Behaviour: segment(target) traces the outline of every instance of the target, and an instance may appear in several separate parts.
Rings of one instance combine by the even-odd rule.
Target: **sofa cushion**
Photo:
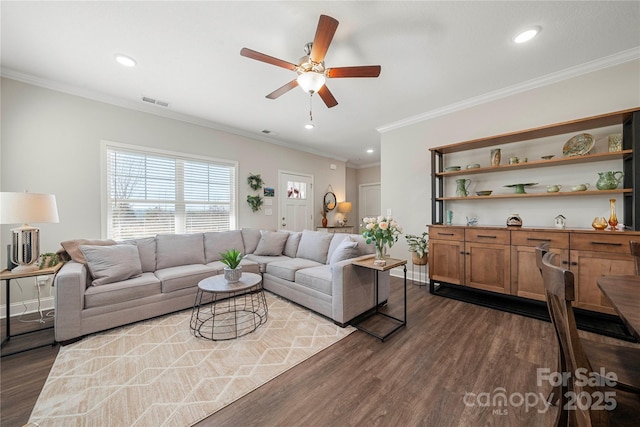
[[[156,236],[157,244],[157,269],[163,269],[177,266],[193,264],[205,264],[203,236],[202,232],[192,234],[160,234]]]
[[[293,258],[296,257],[299,244],[302,233],[300,232],[296,232],[290,231],[289,236],[286,243],[283,251],[283,255]]]
[[[322,264],[325,264],[327,260],[327,255],[330,243],[334,235],[330,233],[326,233],[308,230],[303,230],[296,257],[315,261]]]
[[[142,270],[139,253],[137,246],[130,244],[117,244],[105,246],[81,245],[79,247],[87,262],[87,267],[93,280],[91,285],[96,286],[122,281],[138,276],[142,274]]]
[[[253,253],[259,256],[277,256],[282,255],[286,243],[290,233],[284,232],[277,232],[265,230],[261,230],[261,237],[255,250]]]
[[[217,271],[214,269],[201,264],[191,264],[172,267],[156,270],[155,275],[161,280],[161,289],[163,293],[165,293],[181,289],[197,286],[198,282],[208,277],[216,275]]]
[[[140,258],[142,270],[144,272],[151,272],[155,271],[156,267],[156,241],[155,237],[150,237],[148,238],[144,238],[127,241],[122,243],[129,243],[133,244],[137,246]]]
[[[303,286],[323,293],[328,295],[332,295],[332,284],[331,265],[323,265],[316,267],[303,269],[296,272],[295,277],[296,286],[297,285]]]
[[[110,305],[160,294],[160,280],[152,273],[143,273],[140,276],[123,281],[88,288],[85,292],[84,299],[85,308],[90,308]]]
[[[64,241],[60,243],[64,250],[69,256],[71,260],[84,264],[86,264],[87,261],[79,247],[81,245],[90,245],[95,246],[114,245],[117,243],[113,240],[101,240],[79,239]]]
[[[208,263],[222,259],[220,253],[231,249],[235,249],[244,254],[244,246],[241,230],[230,230],[232,231],[218,232],[208,232],[204,233],[205,262]]]
[[[327,263],[330,264],[334,264],[341,261],[357,257],[359,254],[358,247],[358,243],[350,238],[348,235],[331,253],[330,249],[330,257]]]
[[[269,262],[266,266],[266,272],[281,279],[293,282],[295,279],[295,275],[297,271],[302,269],[319,266],[321,264],[315,261],[302,258],[294,258],[290,260]]]
[[[259,229],[246,228],[242,228],[241,230],[245,251],[246,254],[250,254],[254,252],[256,248],[261,237],[261,233]]]

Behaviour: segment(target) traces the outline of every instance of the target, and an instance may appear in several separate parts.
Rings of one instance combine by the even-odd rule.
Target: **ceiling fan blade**
[[[311,60],[317,63],[321,63],[323,61],[330,44],[338,26],[339,22],[335,19],[326,15],[320,15],[316,33],[315,35],[311,52],[309,56]]]
[[[324,85],[319,89],[318,93],[328,108],[331,108],[339,104],[333,95],[329,90],[326,85]]]
[[[325,71],[325,75],[330,78],[343,78],[366,77],[378,77],[381,71],[381,67],[378,65],[373,65],[371,66],[362,66],[346,67],[330,68]]]
[[[266,96],[266,98],[271,99],[275,99],[289,91],[298,86],[298,84],[297,79],[295,79],[290,82],[277,89],[271,93]]]
[[[280,67],[291,70],[296,70],[296,65],[280,59],[258,52],[248,48],[242,48],[240,54],[243,56],[263,62]]]

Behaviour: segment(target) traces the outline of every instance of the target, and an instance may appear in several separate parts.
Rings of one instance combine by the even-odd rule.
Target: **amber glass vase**
[[[610,217],[608,221],[609,224],[612,230],[614,230],[618,224],[618,222],[615,209],[615,205],[616,199],[610,199]]]

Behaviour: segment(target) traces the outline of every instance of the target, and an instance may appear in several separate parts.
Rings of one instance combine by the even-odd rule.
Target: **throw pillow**
[[[80,249],[80,245],[88,245],[97,246],[114,245],[117,243],[113,240],[99,240],[80,239],[65,241],[61,242],[62,247],[73,261],[85,264],[88,262]]]
[[[300,232],[295,232],[291,231],[284,248],[283,253],[284,255],[292,258],[296,257],[299,244],[302,233]]]
[[[266,256],[277,256],[282,255],[286,243],[290,233],[278,232],[263,230],[261,232],[261,237],[255,250],[253,255]]]
[[[142,274],[142,270],[141,263],[137,246],[130,244],[117,244],[108,246],[80,245],[80,249],[87,261],[87,267],[93,279],[92,285],[97,286],[120,281],[139,276]]]
[[[333,253],[330,259],[329,264],[334,264],[338,262],[352,258],[358,257],[358,242],[352,240],[351,237],[348,237],[340,243],[340,244]]]

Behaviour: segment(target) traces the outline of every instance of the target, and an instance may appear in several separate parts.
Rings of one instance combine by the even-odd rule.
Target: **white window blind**
[[[118,240],[147,237],[162,233],[191,233],[211,231],[226,231],[236,228],[236,201],[237,197],[236,174],[237,166],[235,162],[187,156],[182,154],[154,151],[136,147],[105,144],[106,174],[107,238]]]

